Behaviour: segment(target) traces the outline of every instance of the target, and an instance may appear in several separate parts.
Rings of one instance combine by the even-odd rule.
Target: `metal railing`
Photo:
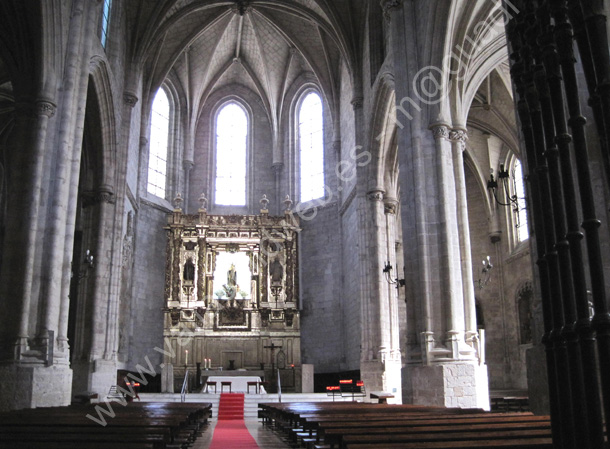
[[[181,402],[185,402],[186,398],[186,394],[188,389],[188,375],[189,373],[188,368],[185,373],[185,375],[181,391]]]

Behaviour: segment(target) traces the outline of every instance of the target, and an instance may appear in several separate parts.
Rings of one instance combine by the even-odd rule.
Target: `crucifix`
[[[270,349],[271,351],[271,355],[272,373],[276,372],[275,371],[275,360],[274,353],[275,349],[279,349],[282,348],[282,345],[276,346],[273,341],[271,344],[272,345],[264,346],[265,349]]]

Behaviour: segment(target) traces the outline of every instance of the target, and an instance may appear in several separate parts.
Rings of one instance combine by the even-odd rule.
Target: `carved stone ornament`
[[[449,139],[449,130],[447,126],[442,125],[440,126],[436,126],[432,129],[434,137],[437,140],[442,138],[447,139]]]
[[[457,144],[461,150],[462,151],[464,151],[466,147],[466,142],[468,139],[468,135],[466,131],[464,130],[452,130],[449,135],[449,139],[453,142],[457,143]]]
[[[384,213],[386,214],[395,215],[397,211],[398,204],[396,200],[389,200],[389,199],[384,202]]]
[[[248,0],[237,0],[236,4],[231,7],[232,11],[236,14],[238,14],[242,16],[248,12],[249,12],[250,8],[250,1]]]
[[[267,210],[268,208],[269,201],[265,193],[263,196],[260,201],[261,206],[262,210]]]
[[[141,137],[140,140],[140,146],[142,147],[146,147],[144,146],[148,145],[148,141],[149,142],[147,138],[145,137]]]
[[[383,201],[384,197],[384,192],[379,190],[374,190],[376,191],[371,191],[367,193],[367,196],[370,201]]]
[[[182,206],[183,200],[182,196],[180,192],[178,192],[175,197],[173,203],[175,209],[177,210],[181,210]]]
[[[174,309],[170,311],[170,315],[171,325],[172,327],[176,327],[179,323],[180,319],[180,313],[179,309]]]
[[[113,190],[111,186],[107,185],[102,185],[98,190],[98,200],[103,203],[114,204],[116,199]]]
[[[138,100],[138,98],[135,94],[126,91],[123,95],[123,99],[126,105],[133,107],[137,104]]]
[[[208,201],[207,197],[206,197],[205,193],[202,192],[199,198],[200,208],[200,210],[206,210],[207,205]]]
[[[284,202],[285,209],[286,211],[290,211],[292,207],[293,202],[292,201],[290,198],[291,197],[287,194],[285,198],[283,204]]]
[[[393,9],[400,8],[398,7],[402,6],[403,0],[381,0],[380,3],[381,6],[384,11],[385,12],[389,12]]]
[[[357,110],[362,108],[364,99],[363,97],[354,97],[351,102],[352,105],[354,110]]]
[[[403,0],[381,0],[380,3],[382,9],[384,14],[384,17],[388,20],[389,20],[391,16],[390,17],[391,12],[397,10],[400,6],[401,8]]]
[[[55,104],[49,101],[44,100],[40,100],[36,102],[36,114],[39,115],[43,115],[48,117],[49,118],[53,117],[55,113],[56,108]]]

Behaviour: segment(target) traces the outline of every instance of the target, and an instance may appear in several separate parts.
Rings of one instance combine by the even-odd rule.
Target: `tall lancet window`
[[[235,103],[229,103],[221,108],[216,120],[216,171],[215,194],[215,203],[219,205],[246,206],[246,161],[248,130],[248,121],[246,113],[242,107]]]
[[[103,3],[102,15],[101,32],[101,43],[103,48],[106,48],[108,31],[110,19],[110,15],[111,7],[112,0],[104,0]]]
[[[522,165],[519,159],[515,159],[514,168],[514,177],[515,181],[514,186],[515,194],[518,200],[518,218],[517,239],[519,243],[526,240],[529,238],[528,222],[525,197],[525,188],[523,174]]]
[[[324,185],[324,159],[323,136],[323,111],[322,102],[320,97],[316,92],[311,92],[306,95],[301,104],[298,114],[299,132],[300,178],[300,201],[303,202],[323,197],[325,192]]]
[[[150,146],[148,177],[147,192],[162,198],[166,197],[167,162],[169,135],[170,113],[170,105],[167,95],[161,87],[155,96],[152,107],[151,119]]]

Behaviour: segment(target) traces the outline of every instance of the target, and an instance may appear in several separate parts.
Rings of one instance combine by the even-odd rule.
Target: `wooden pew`
[[[201,429],[211,415],[211,404],[177,403],[132,403],[124,406],[118,403],[112,404],[112,411],[109,416],[104,416],[105,425],[92,421],[87,415],[99,418],[95,405],[76,405],[68,407],[56,407],[16,411],[0,414],[0,449],[8,448],[49,449],[59,448],[100,449],[182,449],[193,443]],[[107,404],[97,404],[102,410],[110,411]]]
[[[346,449],[399,448],[412,449],[461,447],[484,448],[500,448],[513,447],[521,449],[544,449],[552,447],[550,417],[535,416],[530,413],[491,413],[476,409],[449,409],[441,407],[428,407],[407,405],[347,403],[293,403],[281,404],[261,403],[259,407],[265,419],[284,421],[284,426],[294,441],[312,448],[341,448]]]

